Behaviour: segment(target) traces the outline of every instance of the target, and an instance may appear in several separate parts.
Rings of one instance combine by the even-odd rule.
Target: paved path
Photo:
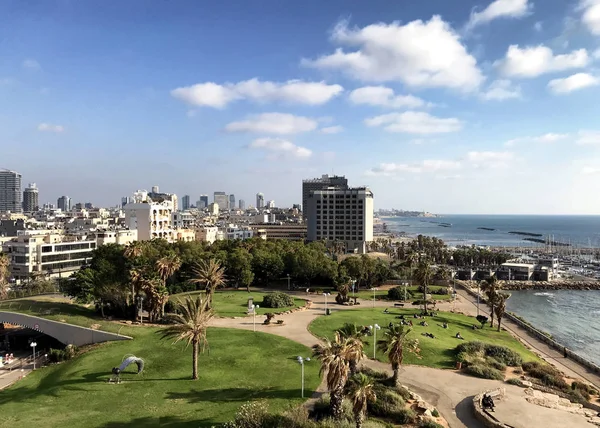
[[[8,387],[22,378],[26,376],[31,372],[33,368],[32,364],[27,364],[27,363],[22,366],[16,367],[9,371],[0,369],[0,391]]]

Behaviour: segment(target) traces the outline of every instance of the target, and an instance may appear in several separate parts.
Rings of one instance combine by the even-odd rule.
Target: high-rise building
[[[184,195],[182,198],[182,210],[185,211],[190,209],[190,196],[188,195]]]
[[[125,224],[131,230],[137,230],[137,236],[138,240],[143,241],[161,238],[171,242],[175,239],[174,231],[172,225],[172,214],[174,210],[173,200],[169,198],[158,200],[151,199],[146,191],[138,191],[134,193],[132,202],[124,207],[125,217]]]
[[[307,237],[309,241],[327,240],[333,242],[341,242],[345,244],[346,251],[350,252],[367,253],[367,243],[373,241],[373,193],[368,187],[348,188],[331,187],[326,189],[310,191],[305,211],[307,215]]]
[[[225,192],[219,191],[215,191],[213,196],[214,198],[213,202],[217,204],[218,204],[220,210],[223,211],[227,211],[229,206],[229,200],[228,196]]]
[[[5,170],[0,170],[0,212],[22,213],[22,196],[21,183],[22,175],[16,172],[4,169]]]
[[[94,207],[92,203],[91,202],[87,202],[84,204],[84,208],[87,209],[93,209]]]
[[[129,203],[133,202],[131,197],[122,197],[121,200],[121,206],[122,208]]]
[[[234,194],[230,194],[229,197],[229,209],[235,209],[235,196]]]
[[[330,176],[326,174],[320,178],[308,179],[302,181],[302,201],[303,217],[306,222],[307,217],[306,213],[307,209],[307,201],[311,191],[319,190],[331,187],[334,187],[342,189],[348,189],[348,180],[343,176]]]
[[[261,209],[264,208],[264,195],[261,193],[257,193],[256,198],[256,207],[257,209]]]
[[[245,201],[243,199],[239,199],[238,203],[240,211],[241,210],[245,210]]]
[[[209,203],[209,199],[208,195],[202,194],[204,195],[200,195],[198,206],[198,208],[203,209],[208,207]]]
[[[156,186],[152,186],[151,191],[151,192],[156,194],[160,193],[159,190],[159,186],[155,185]]]
[[[269,200],[266,205],[267,208],[271,209],[275,208],[275,201],[273,200]]]
[[[28,187],[23,191],[23,211],[29,213],[37,211],[39,207],[39,193],[37,188],[36,183],[30,183]]]
[[[71,198],[67,196],[61,196],[57,201],[57,207],[64,212],[70,211],[71,209]]]

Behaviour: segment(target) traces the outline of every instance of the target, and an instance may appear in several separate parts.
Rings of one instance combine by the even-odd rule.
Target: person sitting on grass
[[[421,321],[420,324],[422,326],[428,326],[428,323],[425,321]]]
[[[388,314],[389,312],[388,308],[385,308],[384,312],[383,310],[383,313]]]
[[[446,329],[448,328],[448,325],[445,321],[442,326],[445,330]]]
[[[461,336],[460,332],[457,332],[455,336],[457,339],[463,340],[465,339]]]

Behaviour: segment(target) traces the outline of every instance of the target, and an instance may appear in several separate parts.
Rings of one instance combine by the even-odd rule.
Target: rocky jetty
[[[578,281],[555,280],[557,281],[499,281],[499,287],[503,290],[600,290],[600,281],[592,280]],[[472,289],[477,290],[477,282],[473,281],[465,281]]]

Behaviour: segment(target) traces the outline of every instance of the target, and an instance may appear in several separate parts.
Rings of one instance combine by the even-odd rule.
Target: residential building
[[[133,202],[124,207],[125,217],[125,226],[132,230],[137,230],[138,236],[138,240],[143,241],[159,238],[172,242],[174,238],[172,223],[172,214],[174,209],[172,200],[166,199],[162,199],[156,202],[148,196],[147,191],[138,191],[134,193]]]
[[[216,203],[211,203],[208,207],[208,211],[209,215],[218,216],[220,211],[220,208],[218,204]]]
[[[193,228],[196,220],[194,215],[189,211],[181,211],[177,212],[173,212],[172,217],[172,224],[174,229],[184,229]]]
[[[147,197],[151,199],[155,202],[159,202],[167,200],[171,202],[173,206],[173,210],[178,211],[178,200],[177,195],[169,193],[159,192],[159,186],[152,186],[152,192],[147,193]]]
[[[28,187],[23,191],[23,212],[30,213],[39,210],[39,193],[37,188],[36,183],[30,183]]]
[[[202,241],[211,243],[211,244],[217,240],[218,231],[219,231],[218,227],[214,226],[206,226],[200,228],[196,230],[196,235],[195,237],[197,241]]]
[[[98,231],[96,234],[96,241],[98,246],[109,244],[127,245],[132,242],[137,241],[137,230],[118,229],[116,230],[110,230]]]
[[[238,239],[243,240],[252,238],[254,233],[252,228],[247,226],[238,226],[233,224],[229,224],[226,228],[223,229],[224,234],[224,238],[228,240],[236,240]]]
[[[121,208],[122,208],[126,205],[132,202],[134,200],[130,197],[122,197],[121,200]]]
[[[303,224],[283,223],[279,224],[265,223],[261,223],[257,224],[251,224],[250,226],[254,231],[256,235],[264,236],[267,239],[281,239],[293,241],[304,241],[307,237],[307,226]],[[259,231],[263,231],[260,234]]]
[[[87,237],[80,239],[74,239],[57,234],[20,234],[20,235],[3,244],[3,251],[10,256],[10,275],[18,282],[29,279],[36,274],[51,277],[68,277],[72,273],[78,270],[92,259],[93,250],[97,247],[96,239]]]
[[[182,197],[181,210],[185,211],[190,209],[190,197],[189,195],[185,195]]]
[[[326,240],[344,243],[347,252],[367,253],[367,243],[373,241],[373,192],[367,187],[346,188],[338,187],[330,187],[326,189],[311,191],[306,204],[307,224],[307,240],[312,241]]]
[[[193,229],[176,229],[174,233],[174,237],[176,241],[183,241],[188,242],[195,241],[196,239],[196,231]]]
[[[348,180],[343,176],[331,176],[324,174],[321,178],[307,179],[302,181],[302,209],[307,211],[307,202],[311,192],[314,191],[334,187],[342,189],[348,189]],[[303,211],[303,218],[306,222],[307,217],[306,213]]]
[[[535,266],[534,264],[516,263],[503,263],[497,271],[496,275],[499,280],[522,280],[527,281],[531,280],[534,272]]]
[[[246,209],[245,205],[245,201],[242,199],[241,198],[238,202],[238,205],[240,210],[244,210]]]
[[[275,208],[275,201],[273,200],[269,200],[266,205],[266,208],[271,209]]]
[[[4,169],[0,169],[0,212],[22,213],[22,194],[21,185],[22,175],[16,172]]]
[[[231,210],[235,209],[236,205],[235,204],[236,199],[234,194],[230,194],[229,197],[229,201],[228,208]]]
[[[203,209],[208,207],[209,205],[209,200],[208,196],[203,194],[204,195],[200,195],[200,196],[197,206],[199,209]]]
[[[92,203],[91,202],[87,202],[84,204],[84,208],[87,209],[93,209],[94,207]]]
[[[219,209],[222,211],[227,211],[229,207],[229,200],[228,195],[224,192],[220,191],[216,191],[213,196],[214,200],[213,202],[218,205]]]
[[[67,196],[61,196],[57,201],[57,207],[64,212],[67,212],[71,210],[71,198]]]
[[[260,210],[260,209],[264,208],[264,195],[261,193],[257,193],[256,198],[256,208]]]

